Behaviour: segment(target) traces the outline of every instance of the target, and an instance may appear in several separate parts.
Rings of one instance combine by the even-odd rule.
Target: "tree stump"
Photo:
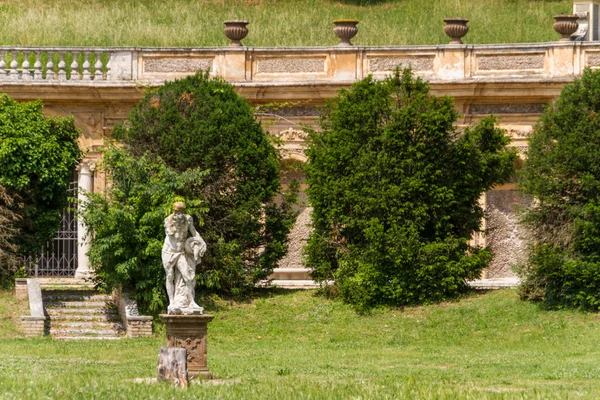
[[[178,386],[183,387],[188,387],[187,358],[187,350],[183,348],[171,347],[159,347],[158,368],[158,380],[161,381],[167,380],[172,381]]]

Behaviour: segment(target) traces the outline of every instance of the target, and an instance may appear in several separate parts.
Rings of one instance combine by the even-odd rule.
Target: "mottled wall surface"
[[[288,236],[288,242],[287,246],[288,252],[285,257],[280,260],[278,264],[278,268],[304,268],[303,259],[303,248],[307,243],[308,238],[312,230],[311,223],[311,217],[312,207],[304,207],[300,212]]]
[[[494,190],[486,193],[486,214],[487,218],[486,241],[495,255],[486,271],[486,278],[503,278],[516,276],[512,269],[513,265],[522,263],[525,259],[528,240],[526,230],[519,225],[519,211],[531,204],[531,199],[521,195],[515,190]]]
[[[311,224],[311,219],[312,207],[309,207],[308,198],[306,192],[307,187],[306,182],[306,178],[302,169],[302,164],[293,160],[287,160],[282,164],[281,182],[284,189],[294,180],[300,184],[300,190],[298,198],[298,202],[294,207],[298,214],[297,218],[288,236],[287,253],[278,263],[278,268],[304,268],[303,259],[303,249],[306,245],[312,229]]]

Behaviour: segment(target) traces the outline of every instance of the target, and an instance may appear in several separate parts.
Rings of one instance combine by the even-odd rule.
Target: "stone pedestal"
[[[212,374],[208,371],[207,360],[207,332],[208,324],[215,316],[205,314],[197,315],[177,315],[161,314],[160,317],[164,322],[166,327],[166,346],[184,348],[187,350],[187,366],[189,378],[212,379]]]

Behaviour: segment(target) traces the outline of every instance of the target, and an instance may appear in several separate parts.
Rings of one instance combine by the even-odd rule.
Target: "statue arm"
[[[188,229],[193,238],[195,238],[200,244],[196,251],[195,256],[196,260],[204,254],[206,250],[206,244],[202,237],[200,235],[196,230],[194,226],[192,217],[188,215]]]
[[[188,216],[188,229],[191,236],[199,239],[202,240],[201,236],[200,235],[196,230],[194,226],[192,217],[190,216]]]

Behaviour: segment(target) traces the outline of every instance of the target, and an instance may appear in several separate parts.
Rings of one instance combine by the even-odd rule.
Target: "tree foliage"
[[[321,281],[334,279],[343,299],[361,308],[382,304],[410,304],[438,301],[455,295],[466,288],[465,279],[476,279],[491,257],[490,251],[471,248],[468,243],[474,231],[478,231],[483,213],[478,201],[483,192],[510,178],[516,154],[505,147],[509,140],[502,130],[495,128],[493,118],[487,118],[473,128],[458,133],[454,126],[457,116],[452,99],[430,96],[427,84],[420,79],[413,78],[410,70],[403,70],[381,81],[368,77],[356,83],[327,104],[320,120],[321,132],[311,132],[307,168],[310,202],[314,208],[313,217],[314,230],[307,245],[307,260],[315,278]]]
[[[15,101],[5,94],[0,94],[0,184],[6,188],[8,197],[18,196],[24,207],[18,208],[8,205],[9,209],[20,217],[17,227],[20,229],[13,242],[18,245],[20,254],[35,254],[46,241],[53,237],[60,224],[62,210],[67,204],[67,188],[72,179],[73,172],[81,156],[77,141],[79,133],[74,124],[73,118],[44,118],[41,101],[21,103]]]
[[[521,290],[523,298],[543,301],[548,307],[572,307],[596,310],[600,309],[600,118],[600,71],[585,70],[581,78],[565,86],[556,102],[546,109],[529,139],[528,158],[521,173],[520,188],[524,193],[534,196],[536,200],[533,207],[526,212],[524,219],[534,239],[529,258],[522,271],[524,280]]]
[[[285,243],[294,215],[288,201],[274,202],[280,188],[277,153],[249,106],[227,82],[200,74],[168,83],[148,94],[131,112],[126,125],[116,128],[114,136],[124,144],[123,150],[110,149],[105,162],[114,185],[107,199],[93,198],[87,212],[87,218],[95,233],[91,243],[92,264],[100,279],[109,286],[120,282],[135,290],[142,305],[152,312],[160,311],[165,305],[164,273],[160,259],[160,249],[164,240],[163,219],[170,213],[174,199],[179,196],[185,200],[208,247],[197,272],[199,292],[215,291],[241,293],[271,273],[276,263],[285,253]]]
[[[17,266],[18,258],[18,247],[15,242],[15,238],[18,233],[18,224],[20,217],[18,212],[21,207],[17,194],[9,194],[7,190],[4,186],[0,185],[0,278],[0,288],[6,287],[11,285],[13,276]]]

